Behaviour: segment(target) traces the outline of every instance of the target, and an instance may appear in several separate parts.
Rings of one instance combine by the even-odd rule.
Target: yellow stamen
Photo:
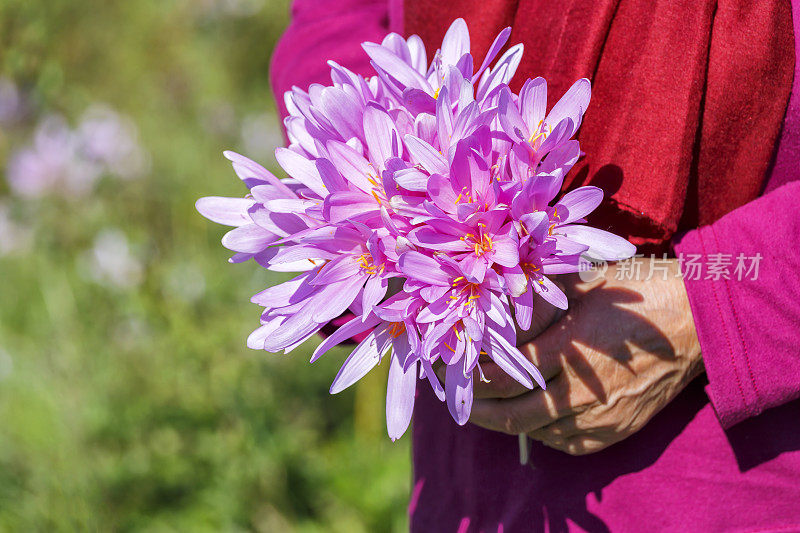
[[[405,330],[405,324],[401,322],[394,322],[391,326],[387,331],[391,337],[396,338],[400,336]]]
[[[360,268],[368,274],[373,275],[377,273],[379,269],[372,261],[372,257],[368,253],[364,253],[356,260],[360,264]],[[383,271],[384,267],[382,264],[379,271]]]
[[[531,137],[528,142],[532,145],[537,141],[540,137],[545,138],[551,133],[551,129],[549,125],[547,125],[546,130],[542,128],[543,124],[543,120],[540,120],[539,124],[538,124],[534,134]]]
[[[544,132],[540,132],[536,134],[535,134],[529,139],[529,143],[532,144],[540,137],[542,137],[546,135]]]

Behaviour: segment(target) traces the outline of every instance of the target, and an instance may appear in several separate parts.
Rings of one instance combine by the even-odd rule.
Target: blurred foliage
[[[0,169],[13,150],[29,140],[37,115],[57,111],[73,122],[92,102],[105,102],[134,119],[153,164],[147,177],[130,181],[102,180],[91,195],[79,200],[50,197],[35,201],[9,200],[35,232],[30,251],[0,258],[0,530],[304,531],[393,531],[406,529],[405,512],[410,480],[408,436],[393,445],[386,436],[384,418],[385,370],[375,372],[354,389],[332,397],[327,389],[346,353],[341,349],[308,366],[313,340],[287,356],[248,351],[243,341],[257,325],[258,309],[248,297],[277,279],[251,262],[231,266],[219,240],[226,229],[203,220],[192,207],[200,195],[241,195],[245,191],[220,153],[224,148],[243,149],[238,125],[246,115],[274,110],[268,79],[269,54],[288,21],[288,0],[249,1],[245,12],[220,9],[234,0],[3,0],[0,4],[0,73],[23,89],[30,102],[26,120],[0,133]],[[140,253],[145,275],[133,289],[98,285],[86,271],[83,258],[99,231],[119,227]],[[179,288],[185,277],[204,280],[202,293],[193,299]],[[0,199],[12,198],[7,184],[0,178]]]

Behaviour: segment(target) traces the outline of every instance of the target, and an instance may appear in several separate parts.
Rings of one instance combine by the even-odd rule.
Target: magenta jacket
[[[708,257],[731,257],[730,279],[706,279],[708,272],[686,282],[707,373],[693,382],[639,433],[599,453],[575,458],[535,443],[532,450],[533,467],[518,465],[517,438],[492,432],[470,425],[458,427],[427,387],[419,387],[413,424],[414,486],[409,507],[411,529],[415,531],[741,531],[800,531],[800,248],[800,130],[800,51],[796,43],[796,76],[775,163],[763,196],[707,226],[688,232],[674,246],[687,262],[700,253],[707,268]],[[306,89],[311,82],[330,83],[326,59],[333,59],[359,73],[369,72],[368,60],[359,45],[364,40],[380,41],[389,30],[402,32],[402,0],[294,0],[291,23],[274,54],[270,74],[277,99],[294,84]],[[739,254],[747,259],[747,269],[759,255],[758,272],[735,271]],[[800,0],[793,1],[794,33],[800,36]]]

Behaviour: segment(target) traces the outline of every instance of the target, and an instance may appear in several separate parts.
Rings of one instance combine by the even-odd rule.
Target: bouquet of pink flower
[[[590,81],[579,79],[547,114],[547,86],[544,78],[528,79],[517,96],[507,87],[522,57],[522,45],[512,46],[491,66],[510,35],[510,27],[499,33],[478,70],[474,69],[466,23],[460,18],[452,24],[429,67],[421,38],[389,34],[381,44],[363,43],[376,74],[368,80],[331,61],[332,85],[287,91],[284,99],[290,115],[285,121],[290,147],[276,149],[276,159],[290,178],[279,179],[258,164],[234,152],[225,154],[251,193],[243,198],[206,197],[197,202],[197,210],[210,220],[235,227],[222,238],[223,245],[234,252],[232,263],[251,259],[271,271],[303,271],[296,278],[258,293],[251,300],[264,307],[260,326],[247,338],[249,348],[288,352],[349,310],[353,318],[324,340],[313,354],[312,362],[334,346],[357,335],[368,333],[344,362],[330,389],[335,394],[359,380],[387,355],[390,359],[386,406],[388,433],[394,441],[406,431],[412,414],[417,379],[426,379],[459,425],[468,421],[472,403],[473,371],[481,376],[481,360],[486,357],[527,388],[546,385],[536,368],[516,347],[516,322],[523,331],[531,326],[534,294],[564,310],[568,298],[547,276],[580,271],[590,258],[618,261],[634,255],[634,246],[620,237],[586,225],[584,218],[602,202],[601,189],[581,186],[557,199],[565,175],[582,154],[575,135],[590,99]],[[443,387],[431,366],[439,360],[447,367]],[[404,279],[401,291],[386,297],[391,278]]]

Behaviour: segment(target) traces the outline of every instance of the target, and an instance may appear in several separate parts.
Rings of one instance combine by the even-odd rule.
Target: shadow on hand
[[[570,302],[570,311],[555,327],[563,330],[565,339],[569,339],[561,349],[561,360],[603,404],[608,401],[607,393],[600,378],[589,361],[588,362],[577,345],[581,345],[597,353],[612,359],[630,373],[636,375],[631,363],[634,356],[632,347],[640,348],[666,360],[670,360],[676,357],[675,349],[664,333],[642,315],[622,306],[628,304],[639,303],[643,301],[642,295],[634,291],[617,287],[608,287],[604,284],[590,290],[585,296],[597,300],[593,305],[592,314],[602,318],[602,323],[616,325],[608,328],[573,327],[572,323],[581,312],[580,306],[585,305],[580,298]],[[620,344],[616,324],[632,333],[626,343]],[[598,308],[598,302],[602,302],[602,307]]]

